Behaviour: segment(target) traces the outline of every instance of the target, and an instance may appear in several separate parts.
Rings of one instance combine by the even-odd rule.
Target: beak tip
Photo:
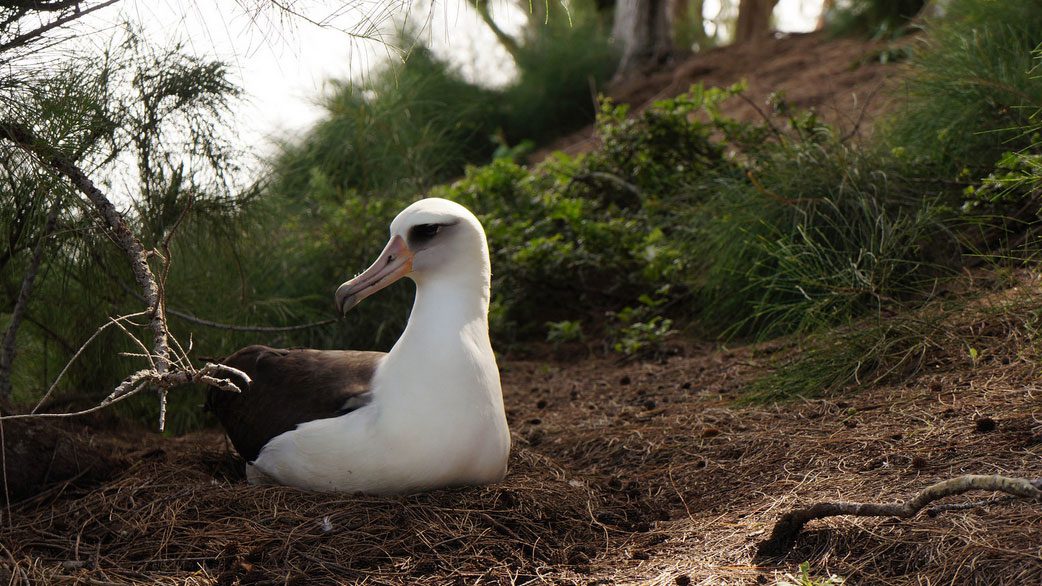
[[[357,295],[337,295],[336,298],[335,303],[338,315],[342,317],[359,302]]]

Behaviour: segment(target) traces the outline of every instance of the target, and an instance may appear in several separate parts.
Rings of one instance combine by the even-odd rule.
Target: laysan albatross
[[[406,328],[389,353],[300,349],[283,350],[260,346],[245,347],[222,362],[250,375],[252,382],[240,395],[210,388],[208,401],[238,452],[247,462],[247,475],[252,483],[277,483],[310,490],[391,494],[416,492],[440,487],[491,483],[505,476],[510,441],[497,366],[487,331],[491,272],[486,236],[478,219],[464,207],[448,200],[431,198],[416,202],[399,213],[390,226],[390,240],[378,259],[364,272],[338,287],[335,296],[338,309],[344,313],[368,296],[405,276],[416,282],[415,301]]]

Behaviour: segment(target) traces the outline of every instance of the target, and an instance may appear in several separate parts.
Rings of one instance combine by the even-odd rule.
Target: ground
[[[621,363],[614,357],[504,362],[502,382],[515,446],[510,471],[502,484],[394,498],[310,494],[290,488],[245,486],[240,466],[221,434],[211,430],[176,439],[149,438],[146,445],[123,442],[125,465],[103,484],[83,487],[61,485],[14,506],[3,526],[3,552],[20,572],[44,581],[100,584],[144,582],[241,584],[362,582],[383,583],[760,584],[797,576],[799,563],[807,561],[813,577],[844,576],[851,583],[1035,584],[1042,582],[1042,522],[1037,503],[1009,503],[906,520],[873,519],[812,521],[789,556],[757,561],[753,553],[779,515],[796,505],[825,500],[892,501],[908,497],[933,482],[967,472],[1042,477],[1042,407],[1032,362],[1000,359],[975,366],[945,359],[908,384],[770,406],[735,405],[744,384],[788,349],[761,345],[732,349],[690,347],[667,359]]]
[[[137,429],[72,426],[64,441],[107,454],[65,482],[57,482],[0,510],[0,583],[128,584],[799,584],[799,564],[821,585],[834,574],[851,584],[1042,584],[1042,515],[1037,502],[1003,502],[908,520],[840,518],[811,522],[790,553],[778,559],[756,559],[755,550],[780,515],[794,507],[828,499],[889,502],[907,498],[936,481],[971,472],[1042,478],[1042,391],[1038,384],[1037,353],[1012,324],[994,321],[994,312],[958,313],[956,332],[988,333],[990,343],[972,357],[958,338],[923,357],[923,370],[898,384],[849,389],[767,406],[741,401],[748,383],[803,351],[793,340],[732,347],[678,339],[665,357],[626,361],[576,347],[527,357],[503,357],[504,399],[514,440],[510,471],[503,483],[400,497],[313,494],[282,487],[252,487],[244,483],[242,465],[218,430],[171,439]],[[792,63],[795,44],[817,43],[817,55],[839,50],[847,63],[857,62],[854,41],[838,46],[811,35],[769,41],[755,49],[740,49],[756,70],[773,76],[809,76],[810,80],[857,73],[856,67],[830,73],[836,61]],[[998,288],[993,305],[1017,295],[1021,308],[1039,307],[1036,275],[1022,275],[1018,290]],[[857,86],[870,91],[892,72],[873,65],[872,81]],[[823,111],[851,93],[844,88],[820,98]],[[671,73],[684,81],[670,86],[682,90],[692,73],[690,61]],[[769,63],[777,57],[796,73],[781,75]],[[878,55],[879,44],[860,44],[860,54]],[[759,73],[750,83],[755,88],[768,87]],[[990,497],[990,494],[951,499],[950,503]]]

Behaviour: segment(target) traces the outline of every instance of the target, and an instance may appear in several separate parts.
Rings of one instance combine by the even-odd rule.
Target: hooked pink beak
[[[342,315],[355,306],[365,298],[382,289],[410,273],[412,269],[413,253],[401,236],[395,236],[386,246],[376,261],[367,269],[363,273],[344,283],[338,288],[335,294],[337,309]]]

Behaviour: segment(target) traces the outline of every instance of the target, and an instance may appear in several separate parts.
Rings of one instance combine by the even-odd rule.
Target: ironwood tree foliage
[[[174,227],[190,223],[200,232],[219,229],[238,206],[237,159],[224,122],[239,91],[229,80],[224,64],[191,56],[180,46],[158,47],[146,42],[133,24],[124,21],[91,45],[76,40],[87,28],[71,26],[85,16],[113,6],[117,0],[0,3],[0,174],[0,324],[4,331],[0,351],[0,398],[26,400],[39,392],[80,345],[109,316],[129,308],[141,308],[142,300],[126,263],[98,219],[96,209],[39,153],[50,152],[106,191],[147,250],[171,249]],[[103,390],[127,374],[118,367],[119,360],[102,357],[122,347],[109,335],[86,354],[69,378],[70,384]],[[167,287],[165,272],[160,286]]]

